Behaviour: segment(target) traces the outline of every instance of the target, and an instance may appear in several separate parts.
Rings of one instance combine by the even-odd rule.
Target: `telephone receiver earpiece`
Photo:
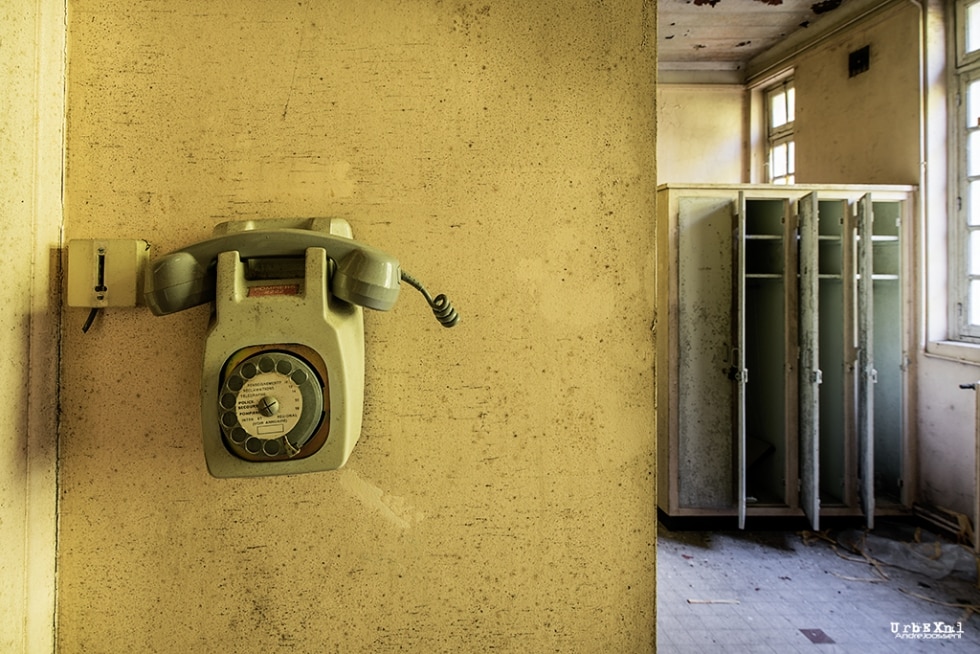
[[[377,256],[378,251],[373,252],[362,249],[354,249],[336,262],[337,266],[332,278],[330,290],[338,298],[347,302],[377,310],[385,311],[391,309],[398,297],[401,275],[398,262],[386,255]]]

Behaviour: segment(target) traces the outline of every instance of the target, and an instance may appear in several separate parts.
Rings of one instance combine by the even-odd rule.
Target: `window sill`
[[[966,364],[980,365],[980,344],[957,341],[952,341],[945,340],[941,341],[931,341],[927,344],[925,354],[929,356]]]

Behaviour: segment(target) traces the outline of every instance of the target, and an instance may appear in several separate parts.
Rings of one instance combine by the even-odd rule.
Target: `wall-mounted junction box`
[[[142,292],[144,267],[149,258],[150,246],[146,241],[134,239],[78,239],[69,242],[67,276],[67,305],[74,307],[132,307],[142,304]]]

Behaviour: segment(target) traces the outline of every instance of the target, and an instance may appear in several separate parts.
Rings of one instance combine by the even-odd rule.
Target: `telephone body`
[[[215,227],[214,237],[149,263],[144,289],[146,302],[157,316],[213,301],[214,305],[204,352],[201,398],[204,449],[209,472],[216,477],[266,476],[338,469],[346,463],[360,434],[363,402],[364,370],[363,306],[388,311],[397,299],[401,274],[397,259],[353,240],[350,225],[342,219],[311,219],[226,222]]]

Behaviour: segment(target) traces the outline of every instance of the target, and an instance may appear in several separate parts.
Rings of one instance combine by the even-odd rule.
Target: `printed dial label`
[[[288,433],[296,426],[302,412],[303,402],[300,388],[288,377],[277,372],[267,372],[258,374],[246,381],[238,393],[235,411],[240,426],[250,435],[262,439],[276,439]],[[278,401],[279,409],[275,415],[267,416],[260,412],[259,406],[265,397],[272,397]]]

